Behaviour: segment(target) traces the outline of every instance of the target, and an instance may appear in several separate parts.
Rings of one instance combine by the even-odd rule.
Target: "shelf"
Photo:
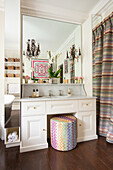
[[[15,79],[20,79],[20,77],[3,77],[7,79],[7,78],[10,79],[8,78],[12,79],[10,78]]]
[[[18,145],[20,142],[20,127],[15,127],[11,128],[5,128],[5,141],[6,147],[10,147]],[[16,141],[12,142],[8,142],[8,135],[13,132],[16,131],[18,136],[18,139]]]
[[[19,70],[10,70],[7,69],[3,71],[12,71],[10,72],[15,71],[21,71]]]
[[[3,62],[6,64],[20,64],[20,62]]]

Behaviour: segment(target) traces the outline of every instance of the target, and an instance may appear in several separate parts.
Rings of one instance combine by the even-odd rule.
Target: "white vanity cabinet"
[[[89,99],[85,98],[80,100],[81,99],[70,99],[72,98],[63,100],[59,99],[56,100],[52,99],[53,100],[36,101],[22,101],[21,104],[21,141],[20,152],[22,152],[40,149],[46,148],[48,147],[47,138],[47,115],[51,115],[56,114],[54,115],[61,114],[65,114],[70,113],[77,117],[77,142],[80,142],[95,139],[97,138],[96,131],[96,99],[94,98]]]
[[[78,116],[79,114],[77,121],[77,142],[87,141],[93,139],[97,138],[96,137],[96,131],[95,116],[95,112],[93,111],[88,111],[84,112],[78,112]]]
[[[20,152],[30,151],[40,149],[46,148],[48,147],[47,140],[47,118],[45,114],[45,102],[22,102],[21,111],[21,139]]]
[[[93,139],[97,138],[96,131],[96,99],[91,99],[89,100],[79,100],[78,107],[78,111],[77,116],[78,114],[77,121],[77,142],[87,141]]]
[[[33,116],[23,117],[22,120],[22,141],[23,141],[22,145],[24,146],[37,145],[41,145],[43,142],[43,144],[46,143],[46,114],[45,116],[43,115],[41,116]]]

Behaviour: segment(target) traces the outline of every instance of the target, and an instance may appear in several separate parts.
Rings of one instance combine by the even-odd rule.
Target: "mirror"
[[[76,76],[81,76],[81,25],[64,22],[57,21],[53,20],[34,17],[28,16],[23,16],[23,50],[22,48],[23,54],[23,79],[23,84],[25,79],[27,84],[27,79],[31,78],[34,82],[34,79],[40,83],[48,83],[50,82],[50,78],[53,78],[58,77],[58,82],[61,83],[74,83],[75,77]],[[31,82],[32,84],[32,81],[28,81]]]

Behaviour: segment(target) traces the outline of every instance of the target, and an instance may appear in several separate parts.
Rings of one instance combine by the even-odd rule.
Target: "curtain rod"
[[[93,29],[91,30],[94,31],[98,28],[110,18],[113,16],[113,11],[111,14],[104,18],[102,22],[101,22]]]

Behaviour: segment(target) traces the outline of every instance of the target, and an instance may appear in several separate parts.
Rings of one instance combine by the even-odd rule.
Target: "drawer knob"
[[[43,131],[46,131],[46,129],[43,129]]]
[[[82,126],[80,123],[79,126]]]
[[[88,106],[88,104],[85,105]]]
[[[33,107],[33,109],[36,109],[36,107]]]

